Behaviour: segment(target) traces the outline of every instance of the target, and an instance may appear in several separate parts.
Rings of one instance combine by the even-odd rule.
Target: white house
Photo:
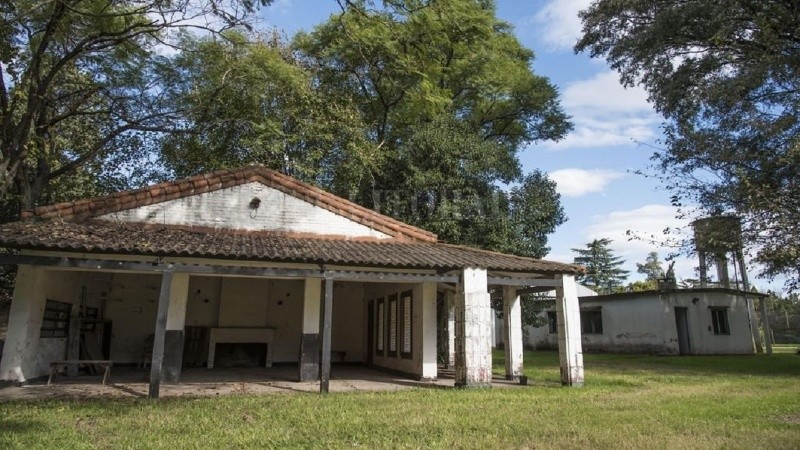
[[[19,267],[0,370],[0,379],[20,383],[47,374],[53,360],[107,359],[116,364],[136,364],[147,358],[151,363],[150,396],[158,396],[161,382],[179,382],[182,366],[214,367],[226,358],[251,358],[255,364],[289,363],[298,365],[298,380],[320,379],[320,391],[327,391],[331,358],[402,372],[419,379],[437,378],[437,334],[447,336],[457,386],[490,386],[492,317],[488,289],[501,289],[505,301],[506,377],[519,378],[522,368],[522,333],[518,289],[556,288],[563,384],[580,385],[583,380],[578,303],[574,276],[580,267],[439,243],[433,234],[392,219],[284,175],[258,166],[221,171],[102,197],[36,208],[23,214],[23,221],[0,225],[0,247],[19,249],[19,254],[0,259]],[[437,299],[445,306],[447,332],[437,333]]]
[[[586,352],[637,353],[669,355],[734,354],[752,354],[754,350],[753,331],[751,327],[752,301],[764,295],[723,288],[704,288],[700,289],[669,289],[658,291],[635,292],[596,296],[579,297],[582,333],[582,347]],[[538,349],[557,349],[557,321],[555,307],[547,307],[544,312],[548,320],[544,327],[526,327],[526,345]]]

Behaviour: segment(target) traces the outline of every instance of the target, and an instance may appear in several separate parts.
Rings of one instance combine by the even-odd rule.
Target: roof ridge
[[[178,199],[236,186],[251,182],[259,182],[284,193],[305,201],[366,226],[385,233],[396,238],[427,242],[437,242],[436,234],[410,225],[377,212],[335,195],[309,183],[304,182],[261,165],[251,165],[237,168],[224,169],[175,180],[90,198],[42,206],[22,212],[22,220],[34,218],[49,219],[84,220],[107,214]]]

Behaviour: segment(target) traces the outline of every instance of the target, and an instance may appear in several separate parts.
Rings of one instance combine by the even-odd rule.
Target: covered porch
[[[252,385],[280,389],[273,383],[288,383],[303,390],[336,391],[338,371],[377,368],[381,386],[398,379],[397,385],[428,383],[435,386],[488,387],[499,382],[492,378],[491,330],[493,319],[489,291],[502,292],[505,323],[506,380],[516,381],[522,373],[522,331],[519,294],[525,291],[556,288],[559,292],[559,344],[563,385],[582,385],[583,375],[577,295],[572,274],[500,271],[485,267],[467,267],[432,270],[305,264],[290,264],[187,258],[148,258],[114,255],[58,254],[31,251],[10,258],[20,269],[10,317],[10,327],[0,370],[3,379],[23,383],[46,374],[51,360],[83,358],[80,339],[88,310],[97,309],[96,321],[111,330],[109,337],[95,337],[104,357],[113,361],[112,384],[132,366],[148,365],[147,396],[158,397],[164,392],[182,392],[174,385],[192,385],[197,378],[224,381],[233,369],[220,362],[221,344],[264,344],[262,354],[251,346],[249,358],[258,366],[243,369],[253,377],[265,377]],[[68,335],[62,339],[46,337],[48,301],[60,300],[71,305]],[[439,366],[451,369],[452,377],[441,378]],[[447,338],[447,345],[437,345],[437,339]],[[197,329],[204,330],[198,340]]]

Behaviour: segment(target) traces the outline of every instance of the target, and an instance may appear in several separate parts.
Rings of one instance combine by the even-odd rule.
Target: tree
[[[665,273],[661,263],[658,258],[658,252],[650,252],[647,257],[644,263],[636,263],[638,273],[646,275],[646,281],[656,281],[660,278],[664,277]]]
[[[571,127],[559,104],[557,92],[547,79],[532,72],[533,53],[523,47],[514,36],[510,25],[497,19],[493,1],[461,0],[418,1],[402,0],[376,4],[363,1],[348,1],[341,12],[308,33],[301,33],[294,38],[294,46],[313,69],[316,82],[327,90],[349,96],[357,106],[362,121],[367,127],[366,136],[379,153],[380,166],[362,181],[353,199],[361,204],[438,233],[443,241],[540,256],[546,252],[543,236],[564,220],[557,196],[547,188],[546,176],[534,173],[527,184],[545,187],[541,196],[540,229],[522,223],[520,218],[536,216],[522,201],[538,201],[531,190],[508,194],[497,188],[498,183],[524,182],[517,155],[523,145],[542,140],[561,139]],[[532,239],[527,244],[517,239],[524,234]]]
[[[626,86],[641,85],[648,91],[651,102],[664,117],[665,148],[655,155],[656,162],[674,193],[674,202],[679,206],[686,202],[700,204],[704,214],[733,213],[745,218],[745,239],[765,268],[763,276],[783,274],[789,278],[789,289],[800,284],[800,230],[796,225],[800,220],[800,135],[800,50],[800,16],[796,2],[777,0],[693,0],[689,1],[599,0],[581,13],[583,36],[575,47],[576,51],[588,51],[592,57],[605,57],[612,67],[620,72],[622,81]]]
[[[629,271],[620,268],[625,262],[621,257],[615,256],[609,246],[612,241],[606,238],[594,240],[586,245],[586,249],[571,249],[579,255],[574,258],[574,263],[585,267],[585,273],[576,277],[577,281],[600,293],[611,294],[621,287],[627,278]]]
[[[263,35],[238,32],[226,32],[220,36],[200,37],[186,36],[181,44],[185,50],[173,60],[181,76],[171,85],[170,100],[177,110],[183,104],[182,121],[190,132],[172,135],[163,140],[161,161],[177,176],[188,176],[223,168],[254,164],[261,164],[347,196],[360,178],[367,177],[375,164],[374,149],[367,140],[358,114],[350,99],[322,89],[313,82],[313,73],[299,61],[277,34]]]
[[[176,111],[164,102],[164,84],[172,73],[163,53],[171,51],[172,36],[177,30],[198,29],[211,33],[243,24],[243,17],[268,0],[248,0],[192,2],[188,0],[164,1],[54,0],[18,0],[0,5],[0,132],[0,200],[15,202],[22,208],[32,208],[54,180],[84,171],[89,172],[106,158],[113,159],[116,153],[131,150],[135,159],[149,133],[172,133],[181,125],[174,120]]]

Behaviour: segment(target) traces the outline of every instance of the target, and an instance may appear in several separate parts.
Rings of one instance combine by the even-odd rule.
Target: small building
[[[438,358],[455,367],[456,386],[489,386],[492,378],[492,317],[489,290],[502,290],[505,312],[506,376],[512,380],[522,374],[522,331],[518,289],[557,289],[560,299],[559,332],[563,384],[580,385],[583,381],[577,296],[574,278],[580,267],[441,243],[434,234],[390,218],[284,175],[258,166],[220,171],[101,197],[36,208],[23,214],[23,221],[0,225],[0,246],[19,250],[18,254],[0,256],[0,263],[19,265],[5,344],[0,365],[0,380],[22,383],[47,374],[53,361],[109,360],[116,364],[150,363],[150,396],[158,397],[160,382],[179,382],[182,367],[201,366],[212,370],[226,359],[244,359],[260,365],[296,364],[298,381],[320,379],[320,391],[327,391],[331,359],[400,372],[417,379],[436,379]],[[448,339],[447,355],[437,355],[437,339]]]
[[[754,339],[751,318],[754,313],[752,302],[764,294],[748,293],[738,290],[718,288],[696,288],[622,293],[596,296],[579,297],[581,322],[582,348],[587,352],[628,353],[678,355],[752,354],[754,350]],[[548,306],[542,314],[546,315],[548,321],[542,327],[526,327],[526,345],[538,349],[557,349],[557,323],[555,306]]]

